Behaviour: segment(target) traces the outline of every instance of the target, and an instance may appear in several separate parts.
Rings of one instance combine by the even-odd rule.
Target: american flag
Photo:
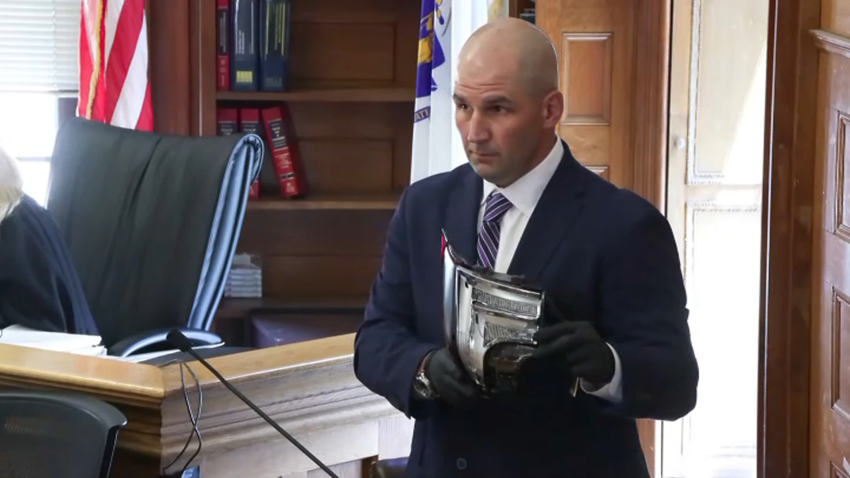
[[[82,16],[81,20],[79,65],[80,77],[78,116],[125,128],[152,131],[153,127],[153,115],[151,103],[151,89],[148,77],[148,54],[145,0],[81,0]]]

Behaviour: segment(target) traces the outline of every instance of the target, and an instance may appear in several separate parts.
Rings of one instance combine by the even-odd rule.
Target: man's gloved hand
[[[533,336],[538,343],[538,349],[533,353],[533,358],[543,358],[556,357],[556,359],[565,361],[574,376],[582,379],[590,385],[596,388],[601,388],[612,380],[615,370],[615,361],[613,353],[609,346],[600,336],[593,325],[586,321],[572,321],[567,319],[553,303],[549,303],[547,308],[549,312],[557,322],[552,325],[543,327]]]
[[[463,406],[479,398],[480,394],[478,389],[448,349],[444,347],[433,353],[428,359],[425,369],[425,375],[431,383],[439,398],[454,406]]]

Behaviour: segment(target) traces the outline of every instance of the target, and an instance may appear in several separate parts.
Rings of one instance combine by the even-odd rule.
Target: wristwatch
[[[428,361],[430,360],[432,352],[423,359],[415,377],[413,386],[414,390],[421,398],[428,399],[433,399],[437,397],[437,395],[430,381],[425,373]]]

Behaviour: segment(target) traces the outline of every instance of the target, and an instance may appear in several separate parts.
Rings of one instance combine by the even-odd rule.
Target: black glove
[[[454,406],[464,406],[480,397],[480,392],[472,380],[466,373],[447,348],[442,348],[431,354],[425,367],[425,374],[439,398]]]
[[[534,358],[546,358],[553,357],[557,360],[563,360],[574,376],[582,379],[598,389],[612,381],[615,369],[615,362],[613,353],[605,341],[601,338],[592,324],[586,321],[569,321],[558,309],[555,305],[551,302],[547,308],[557,323],[540,328],[534,337],[539,345],[533,355]]]

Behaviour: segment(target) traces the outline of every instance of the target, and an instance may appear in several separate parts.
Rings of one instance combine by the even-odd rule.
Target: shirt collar
[[[530,216],[543,192],[558,166],[564,153],[562,141],[558,138],[549,154],[533,169],[505,188],[499,188],[494,184],[483,180],[483,194],[481,204],[485,204],[488,196],[494,191],[499,191],[523,214]]]

